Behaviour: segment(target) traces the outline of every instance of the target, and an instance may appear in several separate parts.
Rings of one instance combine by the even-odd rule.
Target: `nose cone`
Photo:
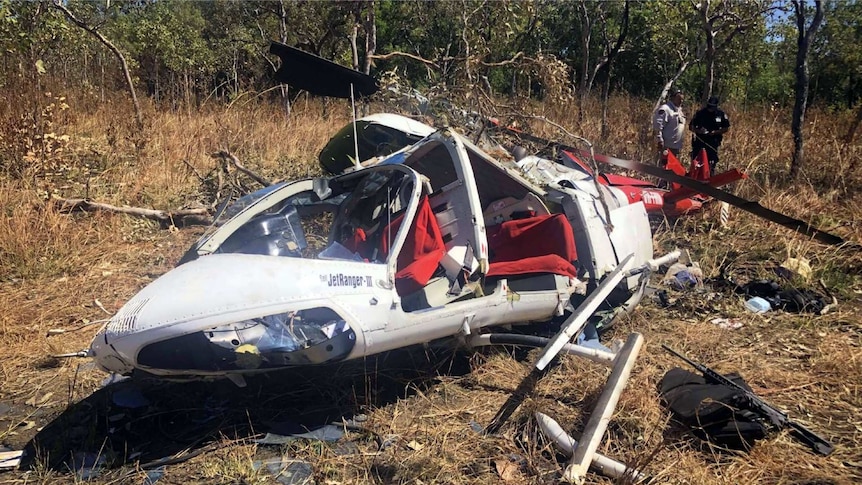
[[[385,273],[385,266],[341,261],[306,260],[293,258],[238,254],[213,254],[182,265],[161,276],[128,301],[93,340],[90,350],[97,364],[106,371],[126,374],[139,366],[138,357],[142,348],[148,345],[224,325],[293,310],[311,300],[320,300],[348,290],[344,287],[332,288],[329,282],[332,271],[351,271],[358,275],[372,271],[376,265]],[[353,292],[369,291],[364,277],[354,279],[364,284],[351,288]],[[370,273],[366,280],[370,282],[374,273]]]

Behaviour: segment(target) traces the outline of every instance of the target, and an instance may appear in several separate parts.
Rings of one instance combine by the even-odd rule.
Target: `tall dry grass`
[[[301,99],[288,116],[277,101],[247,95],[231,103],[209,100],[197,108],[165,109],[145,102],[146,127],[137,130],[129,102],[120,95],[54,91],[50,93],[30,91],[0,98],[0,208],[0,339],[6,344],[0,362],[0,401],[20,405],[53,389],[57,397],[37,409],[46,419],[93,391],[103,376],[82,370],[76,362],[45,358],[48,354],[85,349],[100,319],[117,310],[129,296],[170,268],[202,229],[165,230],[155,223],[116,214],[61,214],[52,197],[82,197],[117,205],[172,209],[212,203],[206,181],[219,166],[210,154],[227,149],[251,169],[275,181],[320,173],[315,155],[333,133],[350,120],[347,104]],[[824,317],[775,315],[765,318],[745,314],[737,297],[725,295],[716,301],[682,296],[676,306],[663,310],[648,302],[613,330],[617,338],[632,330],[645,333],[647,341],[601,451],[619,459],[640,463],[662,483],[850,483],[862,477],[859,467],[862,361],[859,319],[862,264],[860,255],[825,246],[740,211],[733,211],[729,228],[718,228],[715,211],[709,210],[662,224],[653,238],[658,250],[687,247],[709,277],[725,267],[742,279],[769,276],[770,268],[791,256],[811,259],[815,279],[822,279],[840,299],[839,312]],[[400,445],[391,452],[343,457],[320,445],[294,446],[287,451],[313,462],[321,479],[344,483],[497,483],[515,456],[520,460],[512,483],[547,483],[565,462],[537,437],[528,412],[535,409],[551,414],[569,429],[581,429],[608,372],[568,358],[540,386],[497,437],[482,437],[469,429],[467,422],[487,423],[527,370],[524,363],[494,352],[475,357],[470,376],[447,377],[389,406],[370,409],[370,424],[380,435],[397,434]],[[862,142],[842,143],[849,116],[812,108],[806,122],[806,162],[799,181],[787,180],[792,147],[789,112],[761,107],[740,108],[725,104],[733,125],[721,149],[722,167],[741,167],[750,177],[732,187],[736,193],[850,239],[859,240],[862,200]],[[658,343],[669,343],[724,371],[738,370],[773,400],[837,442],[839,449],[830,459],[813,456],[785,435],[764,442],[750,455],[726,455],[698,449],[690,438],[668,431],[668,416],[656,398],[655,385],[665,370],[679,364],[661,352]],[[542,116],[595,143],[597,151],[648,161],[654,158],[648,128],[651,101],[617,95],[610,104],[611,134],[603,140],[594,100],[581,120],[575,105],[522,103],[518,114]],[[247,447],[214,463],[202,458],[177,466],[169,481],[214,480],[216,475],[255,481]],[[733,334],[707,322],[714,316],[741,318],[746,326]],[[19,448],[29,437],[15,425],[0,433],[3,443]],[[564,139],[552,125],[532,120],[527,128],[538,134]],[[372,104],[370,111],[386,110],[387,106]],[[44,481],[66,480],[50,473]],[[66,332],[45,337],[52,328]]]

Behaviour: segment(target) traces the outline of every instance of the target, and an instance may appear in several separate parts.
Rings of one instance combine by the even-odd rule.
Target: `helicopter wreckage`
[[[641,473],[596,452],[644,341],[637,332],[614,344],[614,351],[573,343],[589,323],[602,330],[641,301],[651,272],[680,258],[679,250],[655,258],[648,212],[674,207],[693,192],[723,197],[714,187],[742,177],[738,172],[719,179],[678,173],[673,188],[656,203],[656,187],[626,177],[597,176],[596,161],[621,165],[619,160],[561,146],[563,159],[513,153],[502,162],[451,127],[438,129],[396,114],[382,113],[358,119],[335,134],[318,157],[326,176],[279,183],[247,195],[222,209],[212,225],[173,268],[134,295],[96,334],[85,354],[107,373],[175,380],[227,378],[242,387],[248,375],[283,369],[348,361],[416,345],[450,341],[468,347],[503,344],[543,348],[530,372],[534,383],[560,352],[577,355],[613,369],[578,443],[547,415],[535,413],[539,428],[572,458],[562,478],[581,484],[590,465],[613,477],[645,478]],[[372,94],[378,87],[371,77],[275,42],[270,50],[282,58],[278,80],[318,94],[345,98]],[[535,323],[558,329],[552,339],[521,332],[517,328],[535,328]],[[487,430],[496,430],[518,404],[516,398],[502,408]]]
[[[624,465],[595,453],[644,339],[635,332],[616,353],[570,343],[590,320],[606,322],[633,308],[642,297],[650,272],[679,258],[678,250],[654,260],[651,228],[643,202],[630,203],[616,188],[603,185],[575,170],[549,161],[533,160],[516,168],[506,167],[452,129],[436,130],[398,115],[382,114],[355,125],[369,138],[382,124],[407,137],[422,137],[413,144],[341,174],[280,183],[246,196],[229,205],[175,268],[149,284],[123,306],[95,336],[87,353],[101,369],[111,373],[175,379],[227,378],[242,386],[246,375],[284,368],[346,361],[409,346],[450,339],[475,347],[497,343],[545,347],[533,369],[541,374],[560,351],[578,355],[614,368],[604,394],[577,446],[564,432],[550,437],[575,452],[566,476],[578,482],[593,462],[615,477],[630,472]],[[558,334],[550,340],[511,332],[518,325],[563,320]],[[336,136],[321,156],[334,153],[341,140]]]

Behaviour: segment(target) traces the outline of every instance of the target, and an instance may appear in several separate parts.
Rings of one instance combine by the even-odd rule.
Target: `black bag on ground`
[[[754,413],[747,409],[747,399],[743,391],[719,384],[707,383],[702,376],[680,368],[673,368],[665,374],[659,385],[661,397],[677,421],[691,428],[694,434],[699,438],[727,448],[747,450],[751,448],[755,440],[763,438],[766,433],[766,429]],[[746,389],[751,389],[738,374],[732,373],[725,376]]]

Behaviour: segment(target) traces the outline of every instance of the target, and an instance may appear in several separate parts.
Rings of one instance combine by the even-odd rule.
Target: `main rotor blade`
[[[769,209],[762,206],[757,202],[742,198],[725,191],[654,165],[599,154],[594,156],[596,161],[648,174],[678,184],[727,203],[758,216],[810,237],[822,243],[833,245],[844,245],[849,248],[862,251],[862,245],[848,241],[838,236],[818,229],[803,221]],[[551,145],[574,152],[581,156],[589,158],[591,152],[523,132],[519,130],[502,126],[495,120],[489,120],[489,128],[500,130],[529,141]]]
[[[686,187],[730,204],[741,209],[781,225],[787,228],[813,238],[823,243],[833,245],[841,245],[849,242],[838,236],[818,229],[803,221],[761,206],[758,202],[748,200],[696,180],[673,173],[658,166],[604,155],[595,155],[596,161],[613,165],[655,176]],[[589,156],[589,152],[577,150],[581,156]],[[848,243],[855,247],[860,246],[854,243]]]

